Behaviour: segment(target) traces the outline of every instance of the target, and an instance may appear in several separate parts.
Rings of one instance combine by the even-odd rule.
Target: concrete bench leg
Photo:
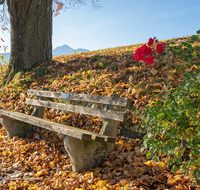
[[[64,141],[64,146],[70,157],[70,158],[72,165],[72,169],[74,173],[76,173],[80,170],[92,168],[96,166],[101,164],[104,160],[104,158],[108,157],[111,152],[113,151],[114,147],[114,143],[104,143],[92,141],[82,140],[74,138],[69,136],[65,136]]]
[[[29,125],[29,124],[13,119],[6,116],[3,116],[2,114],[1,119],[1,123],[7,132],[8,138],[13,138],[15,136],[21,137],[21,138],[25,137],[32,132],[36,130],[37,127]]]

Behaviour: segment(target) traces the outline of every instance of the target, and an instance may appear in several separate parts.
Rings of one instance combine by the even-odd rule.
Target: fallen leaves
[[[24,139],[16,137],[8,141],[5,129],[1,127],[0,132],[0,189],[43,189],[47,190],[56,189],[114,189],[118,190],[157,189],[192,189],[189,177],[178,174],[172,174],[164,156],[162,161],[154,163],[146,158],[147,150],[141,151],[142,143],[139,139],[128,139],[117,136],[115,149],[101,166],[87,171],[82,171],[77,174],[72,173],[70,160],[65,151],[61,135],[42,129],[38,129],[36,133]],[[144,106],[153,106],[159,99],[154,96],[162,93],[162,89],[164,85],[170,85],[172,89],[178,85],[183,79],[182,77],[185,71],[192,71],[197,68],[188,65],[185,61],[170,55],[170,64],[164,64],[163,65],[161,56],[154,65],[147,66],[142,62],[138,62],[134,60],[134,51],[142,44],[131,46],[125,46],[120,48],[108,49],[92,52],[88,52],[57,57],[50,62],[43,63],[38,67],[28,72],[24,73],[21,77],[17,76],[6,86],[1,88],[1,97],[0,108],[31,114],[33,110],[33,106],[26,106],[25,101],[27,97],[27,88],[38,89],[44,86],[49,88],[52,91],[62,92],[83,93],[97,95],[111,96],[114,93],[121,97],[128,97],[131,101],[131,105],[128,121],[132,126],[141,124],[140,120],[134,111],[144,109]],[[65,124],[98,133],[100,130],[103,122],[100,118],[81,115],[74,113],[65,113],[54,110],[46,109],[44,117],[45,119]],[[45,68],[45,74],[42,76],[37,76],[37,71],[41,68]],[[11,180],[11,174],[17,170],[21,172]],[[195,61],[199,61],[199,55],[195,55]],[[75,102],[77,105],[81,102]]]

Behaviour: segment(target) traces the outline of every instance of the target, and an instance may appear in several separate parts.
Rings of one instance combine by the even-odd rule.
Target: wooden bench
[[[27,114],[0,109],[1,118],[1,122],[7,132],[9,138],[13,138],[15,136],[24,137],[37,129],[37,127],[40,127],[63,134],[65,135],[64,140],[64,146],[68,154],[69,154],[72,165],[72,169],[75,173],[83,169],[88,169],[101,164],[104,158],[108,157],[110,153],[114,150],[115,145],[115,141],[117,133],[117,129],[118,121],[126,121],[127,113],[119,112],[121,108],[119,107],[127,107],[129,103],[129,99],[125,98],[120,98],[114,94],[110,97],[82,94],[64,93],[49,91],[46,87],[41,90],[28,90],[27,94],[33,96],[37,96],[39,100],[35,99],[26,99],[26,104],[30,105],[34,105],[35,107],[31,115],[27,115]],[[43,118],[45,107],[55,109],[61,110],[65,112],[74,112],[87,115],[95,116],[103,118],[103,125],[99,133],[100,134],[96,133],[62,124],[50,121]],[[97,104],[103,104],[105,108],[104,109],[92,108],[78,105],[74,105],[62,103],[51,102],[48,100],[56,98],[67,100],[72,100],[92,103],[96,105]]]

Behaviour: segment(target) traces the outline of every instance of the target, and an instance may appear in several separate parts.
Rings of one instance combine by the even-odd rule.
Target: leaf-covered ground
[[[166,54],[165,57],[159,57],[154,65],[148,66],[142,62],[134,61],[134,51],[143,44],[136,45],[122,47],[56,57],[50,62],[46,62],[34,69],[23,74],[18,73],[9,85],[1,88],[1,94],[0,109],[5,109],[31,114],[33,107],[25,105],[25,100],[27,97],[27,89],[39,89],[43,87],[47,87],[52,91],[79,93],[108,96],[114,93],[121,97],[126,97],[131,99],[131,107],[127,110],[129,117],[126,123],[119,123],[118,133],[115,150],[110,155],[101,166],[89,170],[85,170],[73,175],[69,157],[64,149],[62,135],[40,128],[37,129],[36,133],[32,134],[26,138],[18,138],[8,139],[6,131],[3,127],[0,130],[0,189],[18,190],[29,189],[48,190],[55,189],[59,190],[64,189],[100,189],[104,190],[109,189],[127,190],[148,189],[200,189],[200,184],[195,188],[191,186],[190,175],[184,177],[179,170],[174,174],[171,173],[170,167],[166,164],[168,159],[167,154],[163,156],[159,163],[154,163],[146,158],[147,150],[140,152],[142,145],[142,140],[123,137],[120,129],[130,126],[140,125],[142,121],[140,112],[146,105],[150,106],[155,100],[157,95],[163,93],[162,88],[165,85],[170,85],[172,89],[179,85],[183,78],[184,72],[195,70],[196,66],[191,66],[187,64],[186,60]],[[44,118],[53,121],[63,123],[80,128],[98,133],[102,125],[102,119],[95,117],[90,117],[74,113],[72,114],[62,113],[56,110],[46,109]],[[188,37],[173,40],[178,44],[189,39]],[[200,59],[199,54],[192,62],[199,62]],[[192,46],[200,46],[200,39]]]

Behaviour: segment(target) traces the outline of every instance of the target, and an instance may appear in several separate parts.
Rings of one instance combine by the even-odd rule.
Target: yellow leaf
[[[172,185],[178,181],[182,181],[182,178],[180,177],[176,177],[176,178],[168,181],[168,184],[171,185]]]
[[[137,93],[138,92],[137,89],[133,88],[132,91],[132,93]]]
[[[148,166],[152,166],[152,162],[150,161],[145,162],[143,163]]]
[[[13,186],[10,186],[9,189],[10,190],[14,190],[17,189]]]
[[[164,169],[167,169],[168,168],[168,164],[167,164],[163,162],[159,162],[158,165]]]
[[[9,151],[5,151],[4,150],[3,155],[10,155],[12,153]]]
[[[96,187],[102,187],[106,185],[106,182],[102,180],[100,180],[96,183]]]
[[[129,184],[126,184],[123,189],[126,190],[128,190],[129,186]]]
[[[124,147],[124,142],[125,141],[121,140],[116,144],[122,144]]]
[[[87,72],[90,76],[92,74],[92,70],[88,70]]]
[[[55,165],[55,162],[53,161],[52,160],[49,164],[52,169]]]
[[[64,80],[68,79],[69,77],[68,76],[64,76],[63,79]]]
[[[38,171],[36,175],[34,176],[39,177],[46,174],[46,172],[42,170],[43,171]]]
[[[20,95],[21,99],[25,99],[26,95],[24,93],[20,93]]]
[[[32,86],[36,86],[37,85],[36,81],[35,83],[32,83]]]
[[[71,173],[71,177],[74,178],[77,176],[73,173]]]
[[[85,173],[84,177],[89,178],[91,174],[92,173]]]

